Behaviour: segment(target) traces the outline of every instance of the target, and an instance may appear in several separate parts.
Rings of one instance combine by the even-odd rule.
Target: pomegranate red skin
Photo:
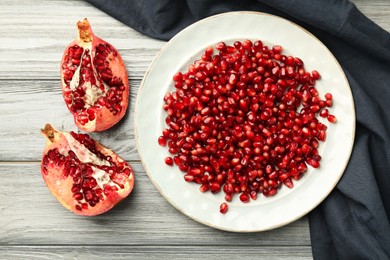
[[[65,177],[63,173],[65,165],[59,166],[53,164],[48,168],[45,169],[44,161],[42,159],[41,168],[42,176],[47,186],[50,191],[64,207],[78,215],[85,216],[95,216],[107,212],[130,194],[134,186],[134,174],[130,166],[116,154],[109,149],[99,143],[96,140],[95,143],[97,150],[107,156],[110,156],[114,162],[123,161],[128,167],[130,171],[130,174],[124,182],[124,188],[117,191],[109,193],[105,198],[93,207],[88,207],[88,209],[77,210],[75,206],[79,203],[74,198],[74,194],[71,189],[74,183],[73,178],[69,176]],[[43,159],[49,151],[55,149],[68,151],[71,150],[67,139],[65,135],[70,135],[67,133],[63,133],[55,129],[51,125],[47,124],[41,132],[47,139],[45,148],[43,154]]]
[[[129,86],[128,75],[125,67],[124,62],[116,48],[109,43],[98,37],[94,34],[89,22],[86,17],[83,22],[79,21],[77,24],[78,34],[77,38],[68,45],[64,52],[61,62],[60,70],[63,96],[68,108],[73,115],[75,123],[79,129],[89,132],[95,132],[107,130],[119,122],[124,116],[128,107],[129,97]],[[113,76],[120,78],[125,88],[121,97],[122,99],[120,105],[121,109],[119,113],[114,114],[105,106],[101,106],[97,109],[93,120],[88,119],[86,123],[83,123],[78,120],[78,116],[80,116],[80,111],[72,111],[70,103],[66,101],[69,94],[69,88],[68,90],[64,78],[65,73],[63,66],[67,59],[69,48],[75,46],[82,46],[80,47],[92,46],[91,51],[91,61],[95,72],[98,71],[93,62],[96,54],[96,47],[100,44],[104,44],[109,46],[117,54],[109,57],[110,69],[112,70]],[[96,73],[94,77],[99,77]],[[87,108],[82,110],[85,112]]]

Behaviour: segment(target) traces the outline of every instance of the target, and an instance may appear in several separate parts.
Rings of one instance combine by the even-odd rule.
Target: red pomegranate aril
[[[184,174],[184,181],[200,184],[200,192],[225,192],[225,201],[231,201],[234,196],[239,196],[240,201],[247,203],[251,200],[257,199],[257,193],[261,192],[267,197],[276,195],[281,186],[293,187],[292,179],[299,180],[310,167],[318,168],[321,157],[318,152],[319,142],[325,141],[327,126],[318,121],[318,117],[326,117],[331,123],[333,119],[325,107],[333,106],[333,100],[329,92],[322,101],[314,82],[322,78],[317,70],[307,71],[302,60],[297,57],[284,55],[282,46],[276,45],[270,48],[259,41],[244,40],[235,42],[231,45],[221,42],[216,44],[215,49],[219,52],[214,52],[212,47],[208,47],[199,59],[188,67],[187,72],[178,72],[173,77],[175,91],[165,94],[163,108],[167,114],[166,123],[168,127],[159,138],[158,143],[163,146],[168,144],[168,151],[174,156],[170,165],[176,164]]]
[[[168,149],[169,153],[173,154],[173,155],[178,153],[179,149],[180,148],[175,147],[171,147],[170,149],[169,147],[169,151]]]
[[[219,183],[215,182],[211,182],[209,185],[209,188],[211,192],[215,193],[220,191],[221,189],[221,187]]]
[[[332,107],[333,106],[333,102],[332,99],[328,99],[325,101],[325,105],[328,107]]]
[[[274,54],[280,54],[282,51],[282,46],[278,45],[276,45],[272,47],[272,52],[273,50]]]
[[[204,184],[200,186],[199,190],[204,193],[205,191],[206,193],[209,189],[209,185],[208,184]]]
[[[250,196],[246,193],[242,193],[239,197],[242,202],[244,203],[248,203],[250,200]]]
[[[160,136],[158,139],[158,142],[160,146],[166,146],[167,142],[165,137],[164,136]]]
[[[225,214],[228,210],[228,206],[226,202],[223,202],[220,206],[220,213]]]
[[[174,162],[172,157],[166,157],[165,159],[165,163],[170,166],[172,166]]]
[[[314,168],[318,168],[320,166],[319,162],[311,158],[309,158],[305,161]]]
[[[317,138],[317,139],[321,141],[325,141],[326,139],[326,134],[325,130],[320,130],[322,131],[319,131]]]
[[[190,182],[194,181],[194,177],[195,178],[193,175],[187,174],[185,175],[184,176],[184,180],[188,182]]]
[[[216,44],[215,48],[220,51],[226,51],[227,47],[225,43],[224,42],[220,42]]]
[[[285,186],[286,186],[291,189],[292,187],[293,189],[293,185],[294,186],[292,181],[290,180],[292,179],[285,179],[287,180],[283,180],[285,181],[283,182]]]
[[[253,190],[250,192],[250,196],[252,200],[256,200],[257,198],[257,191]]]
[[[242,45],[246,51],[250,52],[253,45],[252,41],[248,40],[246,40],[242,42]]]
[[[314,70],[312,72],[312,78],[315,80],[317,80],[321,78],[321,77],[318,71]]]
[[[327,116],[328,121],[332,123],[336,123],[337,120],[335,116],[330,114]]]
[[[333,97],[331,93],[326,93],[325,95],[325,99],[328,100],[332,100]]]
[[[328,114],[328,109],[322,109],[319,114],[321,117],[327,118]]]
[[[232,201],[232,195],[229,193],[225,195],[225,200],[228,202]]]
[[[181,72],[177,72],[173,77],[173,79],[175,82],[179,82],[183,81],[183,74]]]

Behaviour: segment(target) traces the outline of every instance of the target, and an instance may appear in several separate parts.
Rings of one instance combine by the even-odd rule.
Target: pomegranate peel
[[[131,193],[134,185],[134,174],[132,169],[129,164],[109,149],[85,134],[68,133],[59,131],[48,124],[41,131],[47,140],[41,164],[41,172],[44,180],[50,191],[64,207],[79,215],[90,216],[98,215],[108,211]]]
[[[89,22],[86,18],[84,20],[77,23],[78,35],[76,39],[70,43],[64,52],[61,63],[61,77],[62,89],[64,100],[68,108],[73,115],[76,124],[78,128],[89,132],[106,130],[120,121],[124,116],[128,107],[129,97],[129,86],[128,77],[124,63],[118,51],[109,43],[94,35]]]

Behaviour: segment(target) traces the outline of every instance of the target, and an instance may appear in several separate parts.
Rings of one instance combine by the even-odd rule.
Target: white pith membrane
[[[90,163],[94,165],[101,166],[111,166],[110,162],[104,159],[99,158],[93,153],[84,145],[82,144],[71,135],[64,132],[64,135],[68,142],[70,150],[72,150],[76,155],[80,162],[85,164]],[[103,170],[93,166],[91,166],[93,173],[91,176],[96,180],[97,186],[91,189],[92,190],[99,188],[103,189],[107,185],[116,187],[119,191],[121,187],[110,179],[110,174]],[[59,151],[61,155],[68,156],[68,151],[64,149]],[[88,203],[83,195],[83,198],[80,200],[76,200],[81,203]],[[103,200],[107,197],[102,191]],[[80,193],[83,193],[83,188],[81,187]]]
[[[100,78],[93,63],[92,50],[92,42],[87,43],[80,41],[79,47],[84,49],[80,59],[80,63],[73,75],[69,85],[71,91],[73,96],[77,88],[82,87],[85,91],[85,95],[81,98],[84,102],[84,109],[88,109],[89,107],[94,106],[97,100],[101,97],[106,95],[111,88],[102,80]],[[96,85],[92,85],[90,81],[85,81],[81,87],[80,84],[80,74],[81,70],[84,66],[83,65],[83,61],[87,56],[88,55],[90,59],[89,63],[93,72],[93,76],[98,84],[104,88],[104,92],[100,87]],[[67,105],[71,108],[72,103]],[[95,122],[96,119],[90,120]],[[88,54],[86,53],[88,49]]]

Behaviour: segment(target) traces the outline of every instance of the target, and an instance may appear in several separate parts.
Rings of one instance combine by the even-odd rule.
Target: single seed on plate
[[[228,206],[226,202],[225,202],[221,204],[220,207],[220,213],[225,214],[228,210]]]
[[[335,116],[330,114],[327,116],[328,121],[332,123],[336,123],[337,120]]]

